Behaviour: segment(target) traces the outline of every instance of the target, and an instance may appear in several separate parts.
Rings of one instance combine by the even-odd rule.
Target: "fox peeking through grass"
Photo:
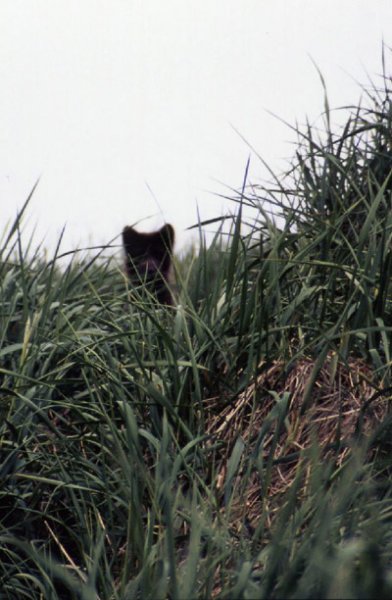
[[[175,237],[174,229],[170,224],[166,224],[160,230],[150,233],[140,233],[130,226],[125,227],[122,233],[125,253],[126,257],[125,266],[127,274],[134,285],[145,285],[149,291],[154,295],[161,304],[168,305],[173,305],[173,298],[169,286],[171,278],[172,254]]]

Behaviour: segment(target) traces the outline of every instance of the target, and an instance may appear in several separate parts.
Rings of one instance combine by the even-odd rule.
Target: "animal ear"
[[[166,249],[170,252],[171,252],[174,244],[175,238],[175,232],[173,227],[169,224],[165,224],[159,231],[159,234],[165,245]]]
[[[134,228],[130,226],[126,226],[123,230],[122,235],[124,248],[127,249],[133,246],[135,241],[139,236],[139,234]]]

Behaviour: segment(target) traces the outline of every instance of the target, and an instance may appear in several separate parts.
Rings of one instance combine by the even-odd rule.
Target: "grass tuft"
[[[392,305],[390,285],[392,265],[391,242],[392,145],[390,80],[385,71],[380,85],[365,90],[365,104],[346,109],[347,122],[337,129],[326,96],[323,129],[308,125],[297,129],[298,141],[292,163],[284,176],[273,175],[272,185],[249,185],[247,166],[241,191],[232,198],[238,208],[224,237],[229,218],[217,220],[217,234],[207,246],[200,226],[200,246],[176,261],[177,305],[160,308],[143,287],[131,291],[120,267],[100,253],[82,258],[78,252],[60,268],[60,242],[50,260],[21,235],[23,210],[0,239],[0,597],[6,599],[80,599],[289,598],[392,597],[391,475],[390,418]]]

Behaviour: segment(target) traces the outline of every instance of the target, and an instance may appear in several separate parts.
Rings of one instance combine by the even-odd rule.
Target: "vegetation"
[[[178,302],[175,307],[159,307],[143,288],[131,291],[120,268],[113,259],[75,257],[66,267],[58,268],[59,248],[50,261],[22,245],[19,217],[4,234],[0,251],[0,597],[6,599],[75,599],[308,598],[392,598],[392,466],[390,432],[392,297],[390,287],[392,264],[392,102],[390,80],[384,73],[381,88],[374,84],[365,93],[365,105],[346,110],[347,123],[335,133],[327,101],[322,133],[309,125],[298,132],[298,147],[288,174],[267,187],[249,186],[246,173],[242,191],[232,199],[239,206],[226,244],[219,232],[207,248],[201,235],[200,248],[177,262]]]

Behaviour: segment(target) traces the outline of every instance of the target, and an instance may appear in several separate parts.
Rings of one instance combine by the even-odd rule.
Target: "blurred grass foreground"
[[[322,127],[297,127],[298,143],[287,173],[266,186],[245,184],[233,201],[237,208],[228,239],[219,230],[208,247],[200,232],[200,246],[176,261],[177,298],[175,307],[159,307],[142,287],[132,290],[115,260],[76,257],[60,270],[57,251],[51,261],[22,243],[20,216],[2,235],[0,254],[0,599],[154,600],[159,599],[392,598],[392,463],[391,446],[392,214],[392,82],[385,69],[379,83],[364,88],[363,105],[345,108],[346,122],[336,129],[326,100]]]

